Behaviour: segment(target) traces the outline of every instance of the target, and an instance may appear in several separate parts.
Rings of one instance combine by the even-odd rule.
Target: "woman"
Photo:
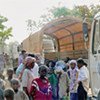
[[[70,63],[70,71],[69,69],[70,73],[70,100],[78,100],[78,92],[77,94],[78,82],[77,84],[78,74],[79,70],[78,69],[76,60],[72,60],[68,63]]]
[[[55,65],[54,61],[50,61],[49,64],[49,73],[48,78],[52,88],[52,100],[58,100],[59,99],[58,92],[58,78],[55,72]]]
[[[52,100],[52,95],[51,86],[47,78],[46,79],[47,71],[47,67],[45,65],[41,65],[39,69],[39,71],[40,77],[33,80],[32,83],[30,93],[31,97],[32,95],[33,100]]]
[[[28,96],[29,96],[29,93],[32,81],[34,78],[34,74],[31,69],[33,68],[35,63],[35,59],[31,57],[26,57],[25,61],[26,59],[26,65],[24,66],[26,66],[22,76],[22,85],[23,89]]]

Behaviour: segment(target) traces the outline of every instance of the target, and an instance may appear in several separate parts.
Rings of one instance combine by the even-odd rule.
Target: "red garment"
[[[39,78],[37,78],[32,81],[31,91],[30,89],[30,94],[32,94],[34,99],[35,100],[52,100],[52,95],[51,86],[48,80],[49,79],[45,79],[44,83],[43,80]]]

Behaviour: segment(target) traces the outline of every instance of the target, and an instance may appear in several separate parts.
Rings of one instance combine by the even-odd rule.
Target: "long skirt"
[[[82,84],[82,82],[80,82],[78,88],[78,100],[87,100],[87,93],[84,88]]]

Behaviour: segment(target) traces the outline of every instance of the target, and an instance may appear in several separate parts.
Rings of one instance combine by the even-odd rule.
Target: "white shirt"
[[[88,91],[89,87],[89,72],[86,66],[84,66],[80,68],[78,78],[78,82],[81,81],[85,90]]]
[[[32,71],[33,70],[25,69],[22,76],[22,87],[27,87],[29,93],[30,91],[31,84],[34,78],[34,75]]]
[[[39,76],[39,72],[38,74],[39,70],[39,67],[37,63],[35,63],[35,66],[31,69],[34,75],[34,78],[38,78]]]
[[[18,92],[14,94],[14,100],[29,100],[29,99],[25,92],[20,90]]]

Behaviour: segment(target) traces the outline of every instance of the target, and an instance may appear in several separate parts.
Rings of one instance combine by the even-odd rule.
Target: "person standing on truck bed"
[[[78,82],[79,86],[78,87],[78,100],[87,100],[87,93],[89,89],[89,72],[87,68],[84,64],[84,63],[83,59],[78,59],[77,61],[77,65],[79,69]]]

